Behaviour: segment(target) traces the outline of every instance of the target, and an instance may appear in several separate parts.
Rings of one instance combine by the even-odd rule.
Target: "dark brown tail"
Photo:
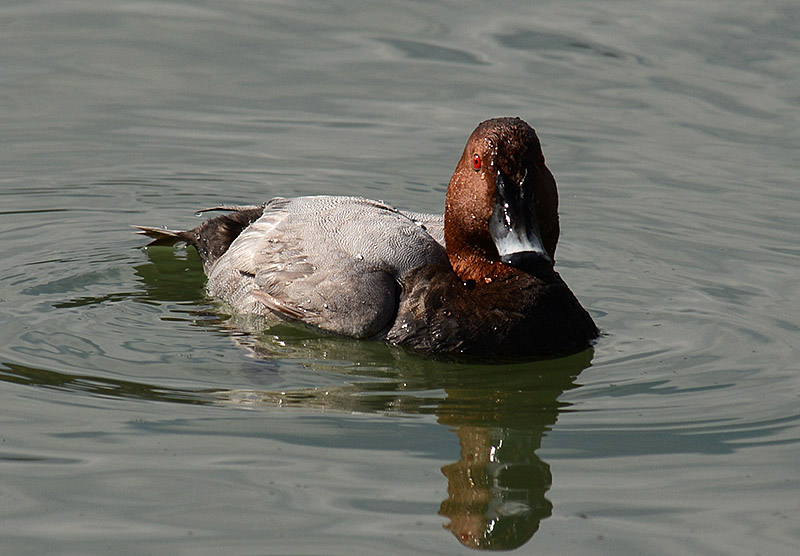
[[[181,241],[191,243],[190,238],[185,236],[189,233],[185,232],[147,226],[138,226],[134,225],[132,227],[138,230],[136,233],[148,236],[154,240],[147,244],[148,246],[159,245],[172,245]]]
[[[153,239],[147,246],[160,245],[173,245],[180,242],[184,242],[195,247],[205,265],[211,264],[227,251],[231,244],[244,229],[263,214],[264,206],[250,207],[235,207],[221,206],[199,212],[206,212],[212,210],[232,210],[231,214],[225,214],[206,221],[199,226],[187,231],[181,231],[145,226],[134,226],[140,234],[145,235]]]

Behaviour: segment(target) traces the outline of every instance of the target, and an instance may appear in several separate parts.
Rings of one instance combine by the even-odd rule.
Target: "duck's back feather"
[[[260,217],[242,230],[227,250],[209,269],[208,293],[224,299],[239,311],[265,314],[274,313],[305,322],[331,332],[362,338],[375,337],[386,331],[394,321],[403,278],[412,269],[425,265],[446,263],[447,256],[442,245],[429,234],[422,223],[382,203],[356,197],[315,196],[289,199],[277,198],[266,204]]]

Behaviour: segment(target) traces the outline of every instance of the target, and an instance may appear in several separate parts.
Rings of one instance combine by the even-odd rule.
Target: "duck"
[[[501,359],[540,358],[564,355],[588,349],[599,334],[597,326],[555,269],[555,253],[560,233],[557,183],[547,166],[536,131],[521,118],[493,118],[480,123],[471,134],[447,187],[444,215],[402,211],[385,203],[356,196],[315,195],[289,198],[277,197],[259,205],[220,205],[199,212],[223,211],[189,231],[135,225],[136,231],[151,238],[149,245],[171,245],[181,242],[197,248],[206,275],[208,295],[226,302],[235,312],[266,317],[265,327],[282,320],[297,321],[329,333],[367,340],[377,340],[427,353]]]

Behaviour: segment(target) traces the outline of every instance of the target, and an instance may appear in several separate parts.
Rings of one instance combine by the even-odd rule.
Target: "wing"
[[[245,229],[209,272],[209,293],[223,298],[240,311],[263,314],[271,313],[310,324],[331,332],[361,338],[379,336],[391,327],[396,314],[403,276],[413,268],[447,260],[443,247],[416,221],[384,204],[360,198],[319,196],[290,199],[276,199],[267,204],[262,217]]]
[[[422,213],[406,211],[402,211],[403,214],[425,229],[429,235],[435,239],[443,247],[445,247],[444,234],[444,218],[443,214],[436,214]]]

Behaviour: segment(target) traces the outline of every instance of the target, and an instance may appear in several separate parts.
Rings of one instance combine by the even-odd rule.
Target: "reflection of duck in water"
[[[187,232],[140,227],[140,231],[163,244],[184,241],[198,248],[208,280],[208,292],[230,304],[235,311],[302,322],[332,333],[363,339],[379,339],[421,351],[509,358],[551,356],[584,350],[599,333],[591,319],[553,267],[559,232],[557,183],[546,166],[536,132],[520,118],[500,118],[481,123],[470,137],[449,184],[444,215],[408,213],[365,198],[324,196],[277,198],[259,206],[223,207],[233,212],[212,219]]]
[[[542,439],[529,431],[465,426],[457,429],[461,445],[461,460],[443,467],[442,472],[448,480],[448,499],[441,503],[439,513],[451,520],[445,527],[463,544],[471,548],[495,550],[515,548],[522,545],[537,531],[541,520],[550,516],[553,505],[544,497],[552,482],[549,466],[534,453]]]
[[[451,520],[444,526],[466,547],[485,550],[504,550],[516,548],[527,542],[539,528],[540,521],[551,515],[552,505],[545,495],[552,483],[551,468],[536,455],[544,433],[555,423],[561,406],[557,399],[563,392],[575,387],[574,378],[591,363],[591,350],[571,357],[514,369],[512,373],[498,369],[501,381],[478,388],[459,386],[446,388],[448,397],[440,403],[437,412],[439,422],[454,427],[461,445],[461,459],[443,467],[441,471],[448,480],[448,499],[441,503],[439,513]]]
[[[541,521],[551,515],[552,505],[545,495],[553,482],[549,466],[536,455],[544,434],[555,422],[563,404],[557,400],[564,391],[574,388],[577,375],[591,363],[592,351],[588,350],[567,358],[509,366],[462,365],[456,368],[415,358],[402,351],[379,351],[365,348],[381,344],[349,342],[323,336],[317,340],[306,337],[295,346],[282,337],[277,347],[270,347],[270,341],[260,345],[261,355],[292,354],[299,358],[310,358],[322,351],[335,360],[344,354],[357,365],[352,374],[369,375],[371,367],[378,371],[373,374],[389,381],[367,381],[342,387],[287,392],[240,395],[244,403],[265,403],[319,409],[406,415],[435,414],[439,423],[455,431],[461,446],[460,459],[440,469],[448,483],[448,498],[441,503],[438,513],[450,520],[443,526],[467,547],[486,550],[505,550],[522,546],[537,532]],[[446,398],[419,394],[435,392],[443,386]],[[366,349],[360,362],[356,348]],[[333,371],[343,372],[342,366],[332,366]],[[336,354],[337,343],[346,352]]]

